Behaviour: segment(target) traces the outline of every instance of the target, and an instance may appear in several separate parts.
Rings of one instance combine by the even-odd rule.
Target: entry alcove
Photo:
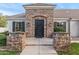
[[[47,36],[47,17],[44,16],[35,16],[35,17],[34,16],[32,21],[33,23],[32,23],[32,28],[33,28],[33,37],[36,37],[37,35],[40,36],[39,38],[42,36],[42,37],[46,37]],[[38,31],[39,33],[36,33]],[[40,33],[41,33],[41,36],[40,36]],[[39,32],[40,31],[40,32]]]

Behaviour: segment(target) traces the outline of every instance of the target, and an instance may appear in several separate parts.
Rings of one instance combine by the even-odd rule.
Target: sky
[[[0,3],[0,13],[2,13],[4,15],[13,15],[18,14],[26,12],[25,11],[23,7],[24,4],[25,6],[25,3]],[[56,4],[56,9],[79,9],[79,3],[56,3],[58,4],[54,3]]]

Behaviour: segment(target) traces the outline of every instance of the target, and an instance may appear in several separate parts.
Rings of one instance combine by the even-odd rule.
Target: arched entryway
[[[36,16],[34,17],[33,18],[33,23],[34,23],[33,27],[34,31],[33,29],[34,37],[40,38],[48,36],[47,35],[47,21],[46,17],[42,16]]]

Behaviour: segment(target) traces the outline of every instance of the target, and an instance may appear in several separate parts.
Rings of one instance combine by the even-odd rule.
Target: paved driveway
[[[47,55],[51,54],[52,55],[56,55],[57,54],[53,47],[53,39],[47,38],[27,38],[26,41],[26,46],[22,52],[21,55]]]

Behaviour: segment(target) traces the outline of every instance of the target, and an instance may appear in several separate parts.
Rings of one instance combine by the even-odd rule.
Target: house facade
[[[35,4],[23,5],[24,9],[25,9],[25,13],[15,15],[11,16],[8,16],[7,18],[8,22],[7,26],[7,30],[12,33],[15,32],[25,32],[27,33],[27,37],[40,37],[38,38],[45,37],[50,37],[53,32],[60,32],[58,31],[63,32],[68,32],[66,33],[70,32],[70,36],[73,37],[79,37],[79,15],[78,17],[79,13],[79,10],[77,9],[56,9],[56,5],[50,4],[37,3]]]

